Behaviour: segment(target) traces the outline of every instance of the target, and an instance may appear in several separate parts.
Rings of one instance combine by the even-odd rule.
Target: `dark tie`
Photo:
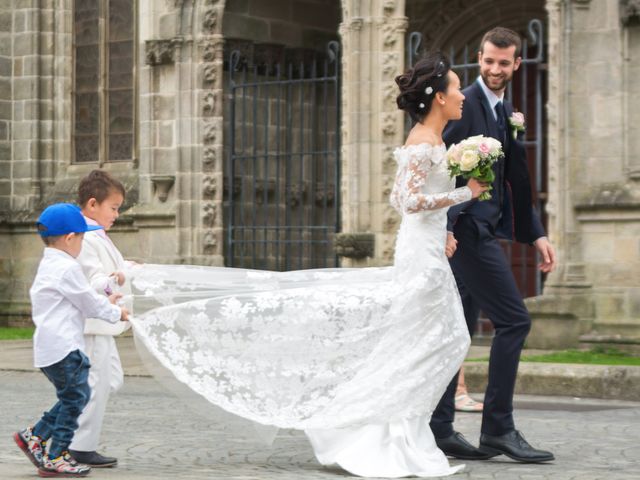
[[[500,136],[499,140],[502,142],[503,150],[506,155],[507,128],[506,121],[506,116],[503,104],[502,102],[498,102],[494,107],[496,112],[498,128]],[[502,205],[503,201],[504,163],[504,158],[498,162],[497,169],[496,188],[498,196],[499,205]]]
[[[503,149],[505,146],[506,136],[507,132],[506,123],[506,118],[504,108],[502,102],[498,102],[493,109],[495,109],[498,128],[501,136],[499,139],[503,144]]]

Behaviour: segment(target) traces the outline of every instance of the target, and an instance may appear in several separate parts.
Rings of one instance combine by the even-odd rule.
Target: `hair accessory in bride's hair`
[[[425,90],[425,94],[430,95],[433,93],[433,87],[429,86],[427,86]]]
[[[439,78],[442,77],[445,72],[446,68],[444,62],[442,61],[440,61],[437,67],[436,71],[438,71],[440,72],[435,75]]]
[[[421,102],[420,104],[419,102],[419,107],[420,109],[424,109],[425,108],[425,104]]]

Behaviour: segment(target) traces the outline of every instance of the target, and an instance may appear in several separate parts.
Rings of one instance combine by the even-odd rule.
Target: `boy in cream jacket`
[[[126,280],[124,272],[126,263],[123,257],[106,233],[112,226],[119,215],[119,209],[124,201],[125,193],[123,185],[106,172],[101,170],[92,170],[80,183],[78,192],[80,205],[87,224],[100,226],[104,229],[85,233],[81,252],[77,259],[81,266],[91,285],[97,292],[106,296],[119,292],[125,296],[130,294],[130,286]],[[114,337],[130,328],[129,322],[119,322],[115,324],[108,324],[97,319],[87,318],[84,331],[86,351],[91,363],[89,381],[92,391],[90,400],[79,419],[79,425],[70,448],[70,453],[78,462],[95,467],[113,467],[117,465],[117,459],[99,454],[97,450],[106,407],[110,392],[118,390],[123,384],[123,371]]]

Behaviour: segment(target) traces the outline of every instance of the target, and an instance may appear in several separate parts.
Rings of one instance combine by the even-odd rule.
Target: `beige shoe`
[[[455,410],[463,412],[482,412],[483,408],[483,403],[476,401],[468,395],[469,394],[465,392],[455,397]]]

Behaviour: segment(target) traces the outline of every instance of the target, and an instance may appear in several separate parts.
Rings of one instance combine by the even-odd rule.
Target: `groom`
[[[521,63],[521,41],[518,35],[509,29],[498,27],[486,33],[481,41],[479,54],[480,78],[463,91],[466,98],[461,119],[448,124],[443,136],[447,146],[479,133],[502,141],[505,157],[494,165],[496,178],[493,183],[492,198],[486,201],[472,201],[449,208],[447,252],[459,289],[470,334],[474,331],[480,311],[484,312],[494,324],[495,332],[490,355],[488,384],[485,396],[479,448],[475,448],[458,432],[453,430],[454,408],[454,395],[457,383],[457,375],[452,381],[433,414],[430,424],[438,446],[447,455],[464,459],[486,459],[501,454],[521,462],[541,462],[554,460],[553,453],[532,448],[515,428],[512,403],[520,353],[532,323],[498,239],[499,237],[535,245],[542,260],[538,268],[545,273],[555,269],[555,253],[533,208],[524,146],[520,139],[514,139],[510,119],[514,107],[503,98],[506,86]]]

